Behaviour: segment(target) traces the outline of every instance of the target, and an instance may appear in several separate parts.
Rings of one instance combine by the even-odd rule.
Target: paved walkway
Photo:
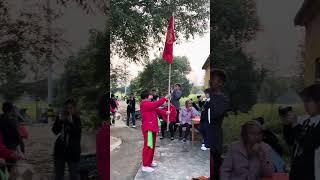
[[[130,128],[126,127],[126,107],[125,102],[121,102],[117,119],[115,125],[111,126],[111,146],[113,145],[111,153],[111,179],[114,180],[175,180],[190,180],[194,177],[205,176],[209,176],[209,152],[201,150],[199,141],[192,145],[190,141],[184,143],[177,140],[172,141],[168,139],[161,140],[157,138],[155,158],[159,166],[156,169],[156,171],[150,174],[141,171],[141,153],[143,142],[140,129],[141,120],[137,120],[137,128]],[[116,144],[119,140],[121,144]]]
[[[177,140],[172,141],[168,139],[161,140],[157,139],[157,145],[160,147],[156,147],[155,160],[159,165],[153,173],[146,173],[141,171],[141,167],[138,171],[137,175],[135,176],[135,180],[190,180],[194,177],[205,176],[209,177],[209,151],[202,151],[200,148],[200,143],[198,142],[193,145],[189,141],[185,143]]]

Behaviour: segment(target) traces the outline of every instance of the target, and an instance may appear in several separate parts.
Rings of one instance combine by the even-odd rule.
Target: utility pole
[[[52,57],[53,49],[52,47],[53,45],[51,28],[52,24],[51,15],[51,11],[50,0],[47,0],[47,20],[48,34],[49,40],[48,45],[49,43],[49,49],[50,49],[48,53],[47,54],[47,58],[46,56],[48,63],[48,71],[47,84],[48,92],[47,91],[48,98],[47,96],[48,105],[52,105],[52,87],[53,89],[52,80]]]
[[[125,83],[124,81],[125,87],[125,97],[127,94],[127,65],[128,64],[124,63],[125,73]]]

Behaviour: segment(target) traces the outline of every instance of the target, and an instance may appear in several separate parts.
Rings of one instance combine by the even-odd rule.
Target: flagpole
[[[169,81],[168,90],[168,94],[170,94],[171,79],[171,64],[169,64]],[[169,131],[169,124],[170,120],[169,122],[170,112],[167,116],[167,131]],[[170,103],[171,99],[171,96],[168,101],[168,111],[170,111],[170,105],[171,101]]]
[[[171,63],[169,63],[169,81],[168,90],[168,94],[170,94],[170,91],[171,87],[170,89],[171,83]],[[169,131],[169,124],[170,120],[169,122],[170,112],[167,117],[167,131]],[[170,111],[170,108],[171,98],[170,96],[168,103],[168,111]],[[174,21],[174,11],[172,14],[173,20]],[[174,22],[173,23],[173,30],[174,28]],[[173,59],[173,55],[172,53],[172,57]]]

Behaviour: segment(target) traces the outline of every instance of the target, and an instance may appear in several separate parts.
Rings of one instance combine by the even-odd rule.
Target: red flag
[[[174,18],[172,15],[170,18],[167,32],[166,37],[165,48],[164,46],[163,56],[162,56],[164,60],[168,62],[170,64],[172,64],[173,54],[173,44],[175,40],[174,29]]]

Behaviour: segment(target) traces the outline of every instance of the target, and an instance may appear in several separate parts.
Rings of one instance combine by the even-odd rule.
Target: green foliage
[[[113,65],[112,63],[110,66],[110,85],[111,92],[114,92],[120,89],[120,87],[125,85],[126,83],[127,78],[129,75],[127,68],[127,64]]]
[[[53,57],[51,60],[56,61],[63,53],[62,48],[65,52],[67,44],[61,37],[61,29],[55,28],[50,28],[50,33],[48,32],[47,23],[50,16],[51,23],[52,22],[61,15],[55,11],[48,11],[47,7],[40,3],[30,2],[24,4],[26,7],[16,12],[10,6],[7,0],[0,0],[0,24],[1,28],[0,35],[2,37],[0,41],[0,77],[1,95],[7,100],[13,101],[19,98],[25,90],[21,82],[25,77],[25,71],[28,68],[35,73],[35,80],[43,79],[40,71],[46,71],[50,59],[49,54]],[[55,53],[51,53],[51,47],[55,47]]]
[[[256,12],[256,6],[254,0],[211,0],[211,11],[210,18],[213,23],[210,23],[211,27],[211,40],[212,46],[211,50],[216,53],[218,53],[215,48],[221,45],[219,43],[230,43],[234,47],[238,47],[251,40],[254,39],[259,26],[258,20]]]
[[[198,93],[200,91],[204,91],[204,89],[205,91],[204,86],[193,86],[191,90],[191,93],[194,94]]]
[[[148,50],[163,41],[169,17],[174,13],[175,17],[175,31],[178,40],[182,36],[187,39],[197,34],[203,34],[206,30],[208,26],[209,8],[209,0],[173,0],[169,1],[157,0],[145,0],[141,1],[137,0],[124,0],[120,1],[116,0],[111,0],[111,24],[110,28],[111,34],[111,40],[113,52],[123,57],[133,61],[138,62],[142,59],[148,57]]]
[[[263,102],[265,102],[273,104],[275,103],[278,97],[279,97],[288,91],[289,87],[289,83],[286,79],[282,79],[278,77],[272,76],[268,76],[264,81],[261,86],[260,96],[260,100]]]
[[[181,98],[180,101],[179,100],[181,106],[184,106],[186,101],[191,99],[195,102],[197,103],[198,101],[197,96],[200,95],[203,97],[204,97],[204,94],[190,94],[189,96]]]
[[[57,98],[57,104],[61,104],[67,97],[74,97],[80,101],[81,108],[85,110],[92,110],[96,108],[97,98],[98,95],[106,91],[105,86],[105,79],[106,77],[102,75],[106,73],[106,61],[103,60],[108,58],[106,54],[107,48],[105,44],[107,36],[106,34],[99,32],[92,32],[89,44],[85,49],[81,50],[79,54],[75,57],[71,57],[68,61],[65,67],[65,73],[63,74],[58,86],[57,93],[61,96]]]
[[[242,49],[228,49],[216,54],[214,63],[214,67],[224,69],[227,74],[227,82],[225,88],[227,94],[230,100],[230,104],[232,109],[235,113],[238,111],[247,112],[251,109],[253,105],[257,103],[258,95],[260,88],[262,82],[266,75],[266,69],[256,69],[252,58],[243,53]]]
[[[9,45],[4,48],[0,48],[0,93],[3,97],[5,100],[10,101],[12,102],[20,97],[23,93],[24,92],[22,86],[21,82],[25,77],[25,75],[23,71],[22,72],[23,66],[23,62],[21,61],[22,55],[21,51],[19,53],[20,48],[18,44],[14,43],[10,45]]]
[[[149,90],[156,89],[160,95],[164,95],[168,93],[169,69],[169,64],[161,58],[156,59],[147,63],[144,69],[135,79],[131,81],[130,87],[131,91],[139,95],[145,89]],[[180,83],[182,86],[182,90],[183,96],[189,96],[192,86],[186,76],[191,70],[190,63],[186,57],[174,57],[172,66],[171,79],[171,83],[172,87],[175,83]]]
[[[62,5],[67,7],[68,6],[73,3],[75,3],[79,5],[85,12],[89,14],[93,14],[96,13],[96,10],[99,10],[105,14],[107,14],[108,13],[110,9],[109,0],[57,0],[58,3]]]
[[[226,86],[226,91],[229,96],[232,110],[236,112],[239,110],[246,113],[257,101],[257,94],[259,91],[261,82],[266,74],[265,69],[256,70],[252,57],[250,57],[243,51],[242,47],[244,47],[245,43],[253,39],[254,39],[258,26],[258,19],[256,13],[255,0],[212,0],[211,3],[212,10],[211,17],[211,51],[210,61],[211,67],[223,69],[227,72],[228,78]]]

